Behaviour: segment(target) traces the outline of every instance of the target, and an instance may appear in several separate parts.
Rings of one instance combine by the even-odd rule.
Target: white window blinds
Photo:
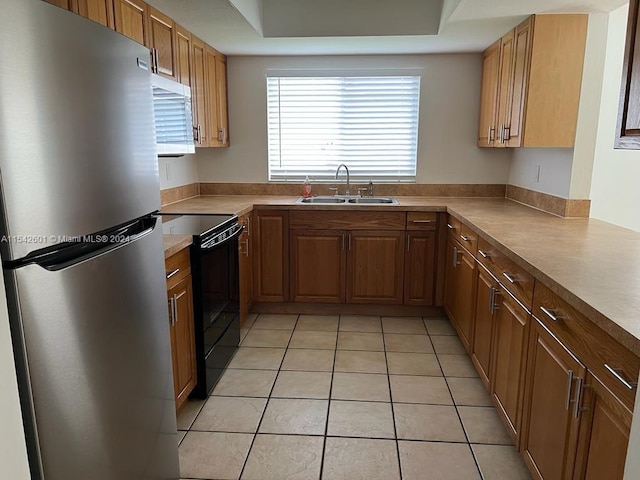
[[[269,179],[273,181],[301,181],[308,175],[313,180],[334,180],[336,168],[342,163],[348,165],[353,179],[387,181],[415,181],[420,83],[420,75],[397,76],[267,76],[268,108]]]

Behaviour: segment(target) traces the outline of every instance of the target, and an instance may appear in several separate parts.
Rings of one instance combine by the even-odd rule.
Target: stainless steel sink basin
[[[348,200],[349,203],[356,204],[367,204],[388,205],[395,205],[399,203],[396,199],[387,197],[359,197],[357,198],[352,198]]]
[[[346,203],[346,198],[342,198],[329,196],[315,196],[317,197],[302,198],[298,199],[297,203],[308,204],[342,204]]]

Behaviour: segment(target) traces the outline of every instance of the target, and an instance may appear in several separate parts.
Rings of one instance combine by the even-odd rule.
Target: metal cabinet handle
[[[489,255],[485,252],[479,249],[478,250],[478,254],[484,258],[486,259],[489,258]]]
[[[203,142],[202,137],[202,129],[200,124],[197,125],[198,139],[198,144],[202,145]]]
[[[503,272],[503,277],[507,279],[511,284],[515,284],[516,282],[515,278],[514,277],[510,275],[505,272]]]
[[[510,126],[506,126],[505,124],[504,129],[504,142],[506,142],[510,140]]]
[[[625,379],[622,375],[624,373],[622,369],[614,368],[607,364],[604,364],[605,368],[619,381],[629,390],[633,390],[637,388],[637,382],[631,382]]]
[[[455,268],[461,263],[459,262],[458,261],[458,255],[462,253],[462,252],[457,249],[457,247],[453,247],[453,268]]]
[[[487,143],[489,146],[494,139],[493,136],[494,131],[495,133],[495,129],[491,124],[488,128],[488,138]]]
[[[166,275],[166,279],[169,279],[178,273],[179,273],[180,269],[178,268],[177,268]]]
[[[571,389],[573,381],[573,372],[574,371],[570,370],[566,373],[568,373],[567,384],[567,389],[565,403],[565,408],[568,412],[570,404],[571,400]]]
[[[583,377],[576,377],[576,393],[575,397],[573,401],[574,405],[573,406],[573,417],[577,419],[580,411],[580,404],[582,393],[583,381]]]
[[[349,234],[351,233],[347,234],[347,238],[348,242],[347,241],[348,251],[351,251],[351,234]]]
[[[192,127],[193,133],[194,142],[198,143],[199,139],[198,138],[198,134],[199,134],[197,126],[194,126]]]
[[[551,310],[548,309],[542,306],[540,306],[540,310],[546,315],[553,321],[555,322],[559,322],[562,318],[562,317]]]
[[[174,300],[174,297],[169,297],[168,301],[169,307],[169,314],[170,326],[173,326],[174,324],[174,319],[173,321],[174,315],[174,308],[173,304]]]
[[[251,217],[246,217],[246,228],[247,236],[250,237],[251,235]]]
[[[455,230],[455,227],[449,223],[447,223],[447,228],[451,230]]]
[[[466,236],[461,234],[460,237],[463,241],[468,242],[470,241],[469,237]]]
[[[344,232],[342,235],[342,250],[344,251],[346,248],[346,235]]]
[[[174,325],[178,323],[178,319],[177,300],[179,297],[178,298],[175,294],[173,297],[173,319]],[[181,296],[185,293],[183,292],[184,293],[179,296]]]
[[[411,220],[412,223],[422,223],[426,224],[429,223],[433,223],[433,220],[428,220],[414,219],[416,220]]]
[[[219,129],[218,134],[218,139],[221,143],[222,145],[226,145],[227,141],[227,139],[226,128],[222,127],[224,128]]]
[[[503,123],[500,128],[500,143],[503,144],[504,144],[504,133],[505,127]]]
[[[494,286],[490,287],[489,296],[489,314],[493,314],[495,310],[495,298],[496,290]]]

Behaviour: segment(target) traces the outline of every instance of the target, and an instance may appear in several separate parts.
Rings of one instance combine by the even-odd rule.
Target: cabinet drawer
[[[637,382],[640,369],[640,359],[557,295],[538,281],[535,291],[533,309],[533,314],[541,321],[578,357],[584,362],[588,369],[604,383],[606,387],[619,397],[629,409],[633,410],[636,390],[635,386],[630,386]]]
[[[468,250],[474,255],[476,255],[478,243],[478,235],[471,229],[467,226],[461,223],[460,232],[460,243]]]
[[[404,230],[406,222],[406,212],[358,211],[347,212],[343,211],[290,211],[289,219],[290,229],[330,229],[353,230]]]
[[[437,212],[407,212],[406,230],[435,230],[437,226]]]
[[[458,240],[460,239],[461,227],[461,222],[457,219],[451,215],[448,215],[447,220],[447,230],[450,235]]]
[[[167,288],[170,289],[186,277],[191,274],[190,265],[190,248],[186,248],[171,256],[165,260],[165,268],[167,279]]]
[[[488,243],[484,238],[480,238],[478,242],[477,258],[492,274],[496,276],[506,289],[510,291],[519,301],[530,310],[532,306],[534,287],[534,277]]]

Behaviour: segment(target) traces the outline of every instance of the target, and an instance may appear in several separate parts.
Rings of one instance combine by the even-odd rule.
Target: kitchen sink
[[[342,198],[330,196],[315,196],[317,197],[302,198],[298,199],[297,203],[308,204],[342,204],[346,203],[347,199],[346,198]]]
[[[371,205],[396,205],[399,203],[396,199],[388,197],[352,197],[350,198],[346,197],[324,196],[314,196],[316,197],[302,198],[298,199],[296,203],[303,204],[331,204],[346,205],[350,204]]]
[[[386,197],[358,197],[356,198],[352,198],[348,200],[349,203],[354,204],[367,204],[388,205],[397,205],[398,203],[397,199]]]

